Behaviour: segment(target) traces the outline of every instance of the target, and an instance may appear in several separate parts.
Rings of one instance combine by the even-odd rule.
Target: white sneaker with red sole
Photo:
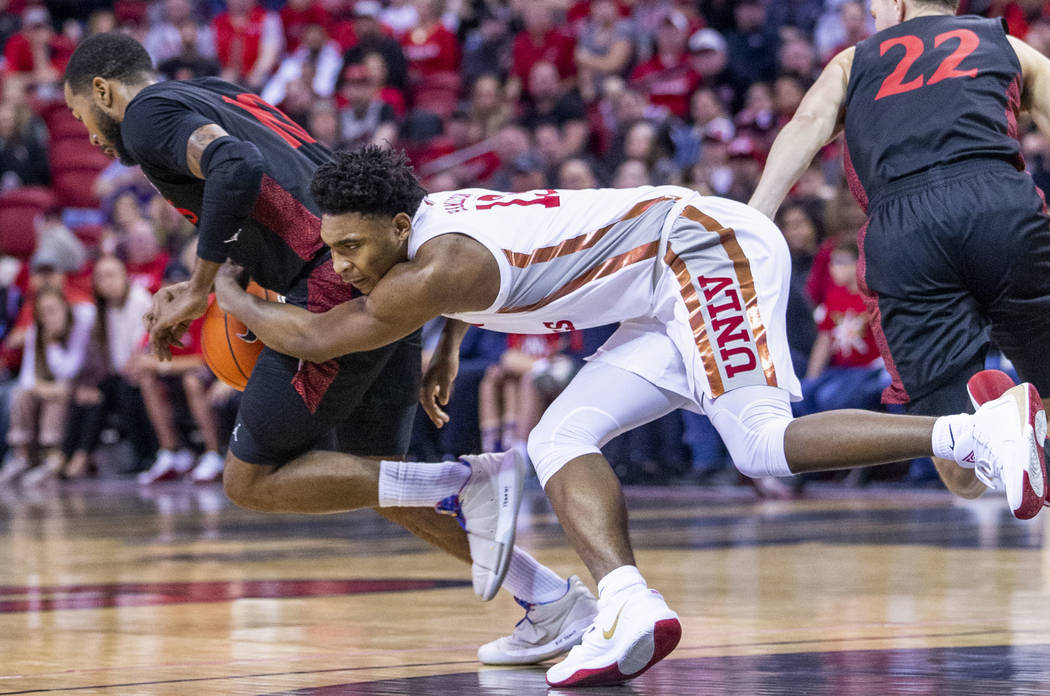
[[[1044,448],[1046,433],[1046,418],[1038,391],[1029,383],[1012,386],[1012,380],[1001,371],[985,370],[974,375],[968,383],[968,392],[977,409],[974,419],[974,470],[978,479],[994,490],[1005,490],[1011,510],[1017,519],[1030,519],[1038,513],[1046,501],[1046,470]]]
[[[622,591],[608,600],[599,599],[597,616],[583,637],[582,642],[571,649],[564,660],[548,669],[546,676],[547,683],[554,687],[594,686],[621,683],[639,676],[669,654],[677,645],[681,637],[681,626],[678,615],[669,608],[659,592],[640,586],[636,592]]]

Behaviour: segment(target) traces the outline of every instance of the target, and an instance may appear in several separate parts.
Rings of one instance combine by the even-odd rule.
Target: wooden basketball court
[[[491,694],[522,696],[547,693],[543,668],[483,668],[475,659],[476,646],[510,631],[522,612],[508,595],[483,604],[471,593],[468,570],[369,512],[317,517],[270,516],[237,509],[226,502],[220,487],[173,483],[141,489],[133,483],[106,481],[0,493],[0,694],[186,695]],[[832,486],[812,488],[801,501],[760,502],[749,489],[680,487],[629,489],[633,536],[644,575],[683,617],[683,642],[669,658],[627,686],[576,690],[585,694],[724,694],[755,695],[1050,694],[1050,510],[1028,524],[1012,520],[1002,500],[955,501],[946,493],[897,488],[856,492]],[[540,492],[532,491],[522,511],[518,542],[564,575],[582,570]]]

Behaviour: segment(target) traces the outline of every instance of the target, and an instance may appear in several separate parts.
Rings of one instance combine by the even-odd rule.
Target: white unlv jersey
[[[621,326],[593,358],[616,365],[701,404],[703,393],[714,398],[729,390],[752,385],[780,386],[798,398],[801,390],[792,369],[784,319],[788,293],[790,263],[786,244],[777,227],[760,213],[740,203],[715,197],[703,197],[688,189],[668,186],[615,190],[543,190],[512,194],[473,189],[433,194],[421,205],[414,219],[407,252],[411,259],[426,241],[447,233],[467,234],[487,247],[498,263],[501,276],[499,295],[488,309],[449,316],[493,330],[517,333],[539,333],[573,330],[619,322]]]
[[[618,322],[647,313],[651,307],[656,263],[662,232],[669,214],[682,199],[698,197],[696,193],[683,187],[644,187],[629,189],[567,190],[540,190],[511,194],[479,189],[468,189],[430,194],[415,215],[407,253],[412,259],[421,245],[440,234],[457,233],[469,236],[487,246],[499,264],[501,277],[500,292],[492,306],[484,310],[450,316],[492,330],[516,333],[543,333],[592,327]]]

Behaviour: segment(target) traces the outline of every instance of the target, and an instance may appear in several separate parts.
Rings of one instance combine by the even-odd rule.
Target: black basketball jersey
[[[845,131],[847,148],[847,166],[856,172],[851,186],[864,206],[887,183],[937,166],[971,158],[1001,158],[1023,168],[1016,129],[1021,89],[1021,68],[1001,20],[967,16],[936,15],[915,18],[878,33],[856,45],[846,97]]]
[[[259,284],[279,293],[286,293],[305,267],[320,263],[324,246],[321,242],[319,212],[308,190],[315,169],[330,158],[329,151],[283,113],[244,89],[214,77],[194,80],[160,82],[145,88],[128,103],[121,129],[124,148],[141,166],[143,172],[169,202],[194,224],[199,221],[205,182],[191,174],[186,163],[187,140],[197,128],[210,123],[217,124],[232,136],[253,143],[263,156],[265,170],[260,193],[248,222],[238,231],[232,230],[224,245],[229,258],[244,267]]]

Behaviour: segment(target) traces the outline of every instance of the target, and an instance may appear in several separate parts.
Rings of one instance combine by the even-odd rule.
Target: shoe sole
[[[1017,384],[1006,374],[999,370],[982,370],[973,375],[967,382],[967,389],[971,402],[975,409],[987,402],[997,399]]]
[[[501,510],[511,510],[509,514],[500,516],[493,541],[501,545],[500,557],[496,568],[492,573],[488,584],[479,596],[486,601],[493,599],[499,591],[508,570],[515,540],[517,520],[524,487],[525,471],[525,462],[517,451],[511,449],[506,456],[511,460],[512,466],[501,466],[497,476],[497,484],[501,499]]]
[[[1023,435],[1027,450],[1028,464],[1023,476],[1025,492],[1020,506],[1012,511],[1017,519],[1029,519],[1035,516],[1043,506],[1050,504],[1047,500],[1045,453],[1043,444],[1045,440],[1047,426],[1040,396],[1033,385],[1025,383],[1024,399],[1018,399],[1018,406],[1022,413],[1027,411],[1027,417]],[[976,408],[987,402],[998,398],[1016,386],[1012,379],[1000,370],[983,370],[971,377],[967,384],[967,389],[972,403]],[[1037,474],[1042,483],[1042,495],[1033,488],[1031,472]]]
[[[1014,395],[1022,414],[1027,416],[1022,435],[1027,457],[1027,462],[1023,476],[1024,492],[1020,506],[1012,511],[1017,519],[1029,519],[1038,514],[1046,501],[1046,473],[1044,445],[1047,427],[1046,417],[1038,391],[1031,383],[1024,383],[1018,391],[1024,394],[1022,398],[1016,391]],[[1041,490],[1036,490],[1032,480],[1037,477],[1039,481]]]
[[[566,679],[559,682],[551,682],[548,678],[547,683],[553,687],[579,687],[617,684],[636,678],[644,673],[674,650],[681,638],[681,625],[679,619],[665,619],[656,622],[652,633],[644,633],[626,652],[623,659],[603,667],[578,670]],[[646,659],[649,658],[640,669],[626,673],[622,672],[619,664],[638,662]]]

